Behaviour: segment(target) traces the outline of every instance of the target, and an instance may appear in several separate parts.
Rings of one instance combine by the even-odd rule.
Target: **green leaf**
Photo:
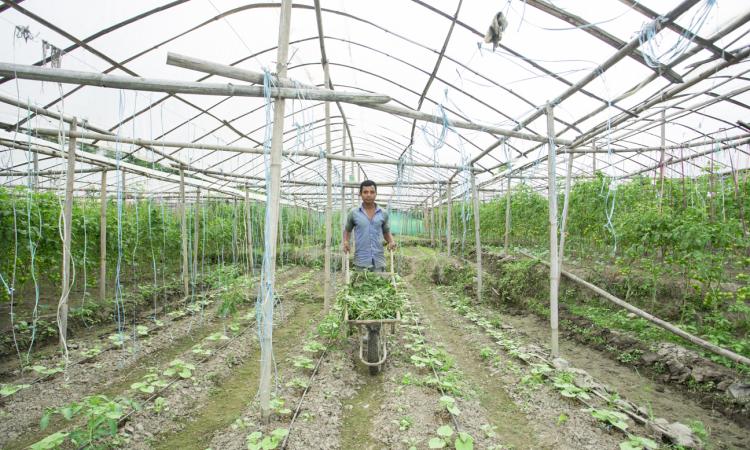
[[[50,418],[52,412],[48,410],[47,412],[46,410],[40,421],[40,428],[42,431],[46,429],[48,427]]]
[[[20,390],[25,389],[30,387],[32,385],[26,384],[17,385],[9,384],[3,384],[0,390],[0,396],[7,397],[14,394]]]
[[[451,437],[454,434],[454,430],[448,425],[443,425],[437,429],[437,434],[442,437],[447,438]]]
[[[32,450],[49,450],[57,448],[63,444],[69,433],[63,432],[56,432],[33,444],[29,448]]]
[[[431,438],[428,444],[429,448],[432,449],[444,448],[446,446],[446,442],[442,438],[434,437],[432,438]]]
[[[464,432],[460,432],[456,438],[454,444],[456,450],[473,450],[474,440],[469,434]]]

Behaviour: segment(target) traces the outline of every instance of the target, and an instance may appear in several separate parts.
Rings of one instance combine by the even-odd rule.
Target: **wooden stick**
[[[505,223],[504,250],[504,255],[508,256],[509,252],[510,237],[511,225],[511,199],[512,194],[511,185],[511,178],[508,176],[506,186],[506,200]]]
[[[737,363],[750,367],[750,360],[748,358],[717,346],[691,334],[624,301],[602,289],[571,273],[566,271],[560,272],[569,279],[582,286],[593,291],[602,297],[636,315],[647,320],[664,329],[683,338],[688,341],[718,355],[723,356]],[[520,254],[539,261],[549,267],[549,263],[521,250]]]
[[[452,227],[452,184],[448,182],[447,189],[447,208],[446,223],[446,234],[447,256],[450,257],[451,255],[452,239],[451,235]]]
[[[72,288],[71,277],[72,254],[71,253],[72,229],[72,214],[73,192],[75,177],[75,157],[76,139],[69,140],[67,160],[67,172],[64,209],[63,214],[63,238],[62,291],[57,310],[57,321],[59,333],[59,342],[66,356],[68,355],[67,344],[68,302],[70,292]],[[70,125],[71,130],[75,131],[77,125],[77,121],[73,120]]]
[[[200,226],[199,228],[201,205],[200,201],[201,192],[199,187],[196,192],[196,195],[194,207],[194,213],[193,218],[194,222],[193,255],[193,276],[197,278],[198,270],[198,260],[199,246]]]
[[[261,346],[261,372],[259,392],[262,421],[266,424],[270,422],[271,413],[270,402],[272,375],[273,349],[273,313],[274,299],[272,294],[275,287],[275,277],[280,198],[280,189],[282,146],[285,103],[284,99],[279,99],[274,102],[274,118],[272,135],[269,190],[270,204],[267,205],[267,219],[264,232],[268,255],[263,256],[269,267],[264,267],[263,281],[270,289],[262,287],[260,336]],[[276,72],[280,78],[286,78],[287,68],[292,0],[282,0],[280,11],[280,22],[276,62]]]
[[[184,172],[181,168],[179,171],[180,180],[179,191],[180,195],[179,204],[181,222],[182,262],[182,268],[183,290],[184,296],[188,297],[190,293],[189,284],[188,250],[187,229],[185,194]]]
[[[553,357],[559,357],[558,330],[558,299],[559,273],[557,235],[557,206],[556,183],[556,147],[551,139],[548,146],[548,190],[549,208],[550,252],[550,299],[551,353]],[[547,119],[547,128],[549,137],[554,136],[554,121],[552,104],[548,103],[546,107]]]
[[[192,58],[182,55],[171,54],[166,63],[190,69],[222,76],[229,78],[256,83],[263,83],[263,74],[259,72]],[[481,124],[451,119],[449,123],[451,127],[482,131],[498,135],[539,142],[546,142],[548,137],[501,128],[487,124]],[[431,114],[381,102],[372,102],[365,104],[364,102],[350,101],[350,103],[357,103],[361,106],[412,119],[442,124],[445,119],[441,116]],[[293,81],[279,75],[273,78],[275,84],[282,86],[294,86]],[[555,139],[561,145],[569,144],[571,140]],[[314,89],[310,86],[305,92],[314,92],[322,89]],[[2,66],[0,66],[0,75],[2,72]],[[332,99],[328,101],[337,101]]]
[[[106,256],[107,250],[106,246],[107,236],[107,170],[103,170],[101,174],[100,203],[100,256],[99,267],[100,271],[99,276],[99,301],[104,303],[106,296]]]
[[[181,81],[161,79],[155,79],[52,68],[0,62],[0,75],[24,79],[121,89],[179,94],[252,97],[263,98],[265,94],[263,87],[242,85]],[[308,100],[327,101],[336,101],[348,103],[366,104],[371,103],[385,103],[390,101],[390,97],[384,95],[316,89],[304,89],[281,87],[271,87],[270,92],[271,97],[278,99],[292,99],[303,98]]]
[[[475,177],[472,173],[471,180],[471,185],[473,201],[473,212],[474,218],[476,258],[477,284],[477,299],[480,303],[482,301],[483,281],[482,253],[480,234],[480,215],[479,206],[480,206],[476,183]]]

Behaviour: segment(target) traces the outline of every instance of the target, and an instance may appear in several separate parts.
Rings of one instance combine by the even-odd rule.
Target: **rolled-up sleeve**
[[[389,215],[388,213],[384,211],[383,213],[384,219],[383,218],[382,228],[383,234],[387,234],[390,233],[390,224]]]
[[[347,219],[345,223],[345,230],[349,232],[353,232],[351,231],[353,230],[355,225],[354,212],[352,209],[348,214]]]

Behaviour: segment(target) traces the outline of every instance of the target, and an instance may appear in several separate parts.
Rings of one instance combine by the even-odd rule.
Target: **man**
[[[383,241],[387,242],[389,250],[394,250],[396,245],[390,232],[389,219],[387,212],[383,211],[376,203],[377,187],[375,182],[371,180],[365,180],[360,184],[359,192],[362,202],[360,206],[351,210],[348,215],[343,235],[343,249],[346,254],[350,252],[349,236],[354,230],[355,242],[356,246],[354,260],[355,269],[379,272],[385,271],[386,266],[383,246]]]

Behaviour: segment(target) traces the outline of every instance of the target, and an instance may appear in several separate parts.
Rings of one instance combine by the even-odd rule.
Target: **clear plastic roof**
[[[746,0],[630,0],[386,1],[376,2],[321,0],[324,45],[335,90],[390,95],[390,104],[439,116],[437,123],[421,121],[349,103],[331,104],[331,153],[390,160],[390,164],[334,162],[334,185],[369,178],[384,184],[379,193],[398,207],[416,206],[446,191],[440,180],[467,184],[466,168],[473,166],[487,196],[504,187],[506,178],[542,189],[548,184],[546,103],[552,102],[555,137],[573,144],[558,147],[557,176],[565,177],[568,158],[573,157],[573,176],[588,177],[597,169],[617,180],[658,171],[664,116],[665,176],[698,176],[710,163],[721,169],[750,167],[748,57],[750,5]],[[100,149],[77,163],[77,190],[98,189],[100,174],[92,170],[121,162],[127,173],[126,189],[157,196],[178,191],[173,168],[185,163],[188,186],[240,197],[245,186],[262,194],[266,169],[263,155],[200,148],[200,145],[261,148],[269,132],[269,111],[265,98],[175,94],[83,86],[5,77],[0,85],[1,163],[3,185],[27,184],[33,150],[42,150],[38,158],[41,187],[58,188],[64,184],[64,145],[34,131],[67,128],[59,116],[79,118],[79,131],[110,132],[120,137],[201,144],[192,148],[149,146],[79,139]],[[0,62],[51,67],[45,57],[62,49],[61,69],[194,82],[243,84],[247,83],[166,64],[169,52],[254,71],[275,71],[280,4],[229,0],[153,1],[92,1],[15,0],[0,6],[0,34],[7,37],[0,49]],[[317,153],[286,156],[282,166],[282,194],[287,201],[319,208],[325,203],[326,177],[324,103],[302,97],[286,101],[284,151]],[[314,1],[293,2],[288,78],[323,87],[324,77]],[[508,24],[496,49],[482,39],[497,12],[502,12]],[[500,135],[496,130],[513,130],[540,137],[535,141]],[[35,114],[33,107],[47,109],[48,115]],[[462,128],[462,121],[479,125],[473,129]]]

